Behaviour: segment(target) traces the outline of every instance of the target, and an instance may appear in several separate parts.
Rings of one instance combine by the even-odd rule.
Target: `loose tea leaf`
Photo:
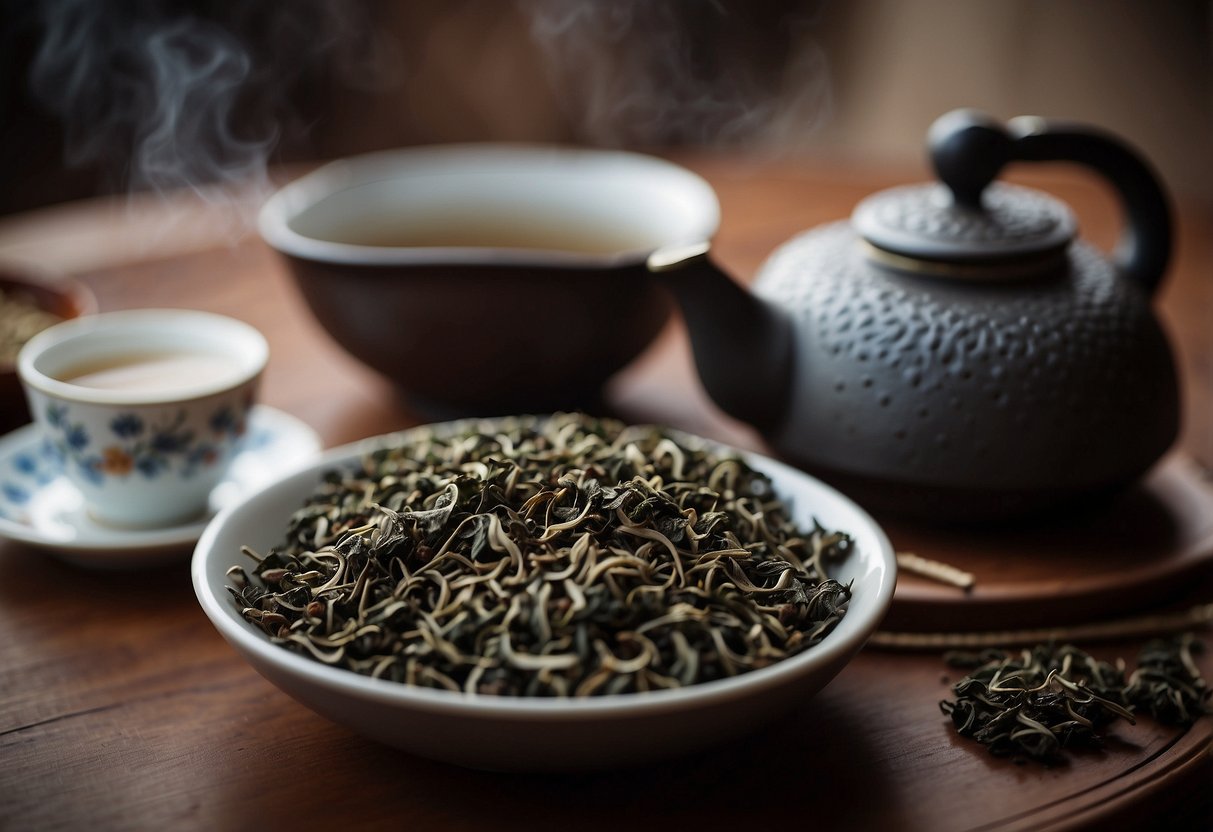
[[[1210,713],[1210,693],[1191,655],[1200,646],[1190,633],[1178,638],[1148,642],[1139,657],[1138,667],[1126,681],[1123,660],[1109,665],[1072,646],[1039,645],[1014,655],[994,648],[977,653],[947,653],[944,659],[954,666],[972,669],[972,673],[952,687],[957,701],[943,700],[939,705],[962,736],[973,738],[997,755],[1020,755],[1048,762],[1057,761],[1066,748],[1102,745],[1101,729],[1119,717],[1135,723],[1133,708],[1139,708],[1163,723],[1189,725],[1200,715]]]
[[[1142,649],[1138,659],[1138,667],[1130,676],[1124,693],[1127,700],[1140,710],[1149,714],[1160,723],[1190,726],[1199,716],[1213,713],[1213,692],[1202,677],[1192,655],[1203,647],[1190,632],[1173,638],[1153,640]]]
[[[492,435],[471,430],[444,438],[432,432],[413,433],[406,443],[370,454],[355,475],[333,472],[290,521],[285,541],[264,556],[245,550],[257,563],[253,577],[233,566],[230,589],[244,616],[283,646],[331,665],[409,684],[475,693],[529,696],[583,696],[675,688],[743,673],[790,657],[820,642],[844,615],[851,589],[826,576],[826,564],[851,550],[849,536],[817,527],[805,534],[794,525],[767,477],[732,456],[683,446],[658,429],[561,414],[550,419],[522,418],[500,424]]]

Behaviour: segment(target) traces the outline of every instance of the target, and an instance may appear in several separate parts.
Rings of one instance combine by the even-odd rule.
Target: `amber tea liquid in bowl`
[[[464,145],[400,150],[341,160],[291,183],[265,203],[260,219],[261,236],[284,256],[313,314],[348,352],[400,384],[412,403],[432,413],[499,413],[564,409],[594,401],[606,379],[646,347],[667,320],[671,302],[645,269],[646,256],[659,247],[711,238],[719,222],[719,207],[712,189],[698,175],[663,160],[632,153],[514,145]]]

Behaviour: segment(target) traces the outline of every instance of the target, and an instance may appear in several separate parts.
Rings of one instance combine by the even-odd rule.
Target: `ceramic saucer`
[[[76,488],[63,476],[61,458],[35,425],[28,425],[0,438],[0,536],[44,549],[63,559],[90,567],[113,568],[142,565],[180,555],[197,541],[211,516],[261,485],[314,458],[321,446],[318,435],[303,422],[281,411],[265,406],[254,407],[244,448],[233,461],[226,478],[211,492],[208,514],[194,522],[156,529],[127,529],[103,525],[90,517]]]

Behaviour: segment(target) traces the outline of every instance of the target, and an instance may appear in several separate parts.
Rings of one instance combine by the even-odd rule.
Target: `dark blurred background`
[[[985,0],[516,0],[226,2],[217,0],[0,0],[0,214],[103,193],[257,178],[268,164],[332,157],[408,144],[477,140],[547,141],[647,148],[693,145],[759,154],[790,153],[874,164],[919,162],[924,131],[935,116],[956,106],[977,106],[1003,118],[1028,113],[1092,121],[1122,134],[1145,150],[1177,193],[1213,199],[1213,4],[1204,0]]]

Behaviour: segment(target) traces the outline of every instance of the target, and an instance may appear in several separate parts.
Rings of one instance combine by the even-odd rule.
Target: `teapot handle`
[[[938,177],[948,186],[959,204],[980,210],[982,190],[991,183],[1008,161],[1070,161],[1085,165],[1101,174],[1117,189],[1127,220],[1114,256],[1117,267],[1150,294],[1156,290],[1166,270],[1172,247],[1172,224],[1169,200],[1160,181],[1144,158],[1121,139],[1104,130],[1085,125],[1026,116],[1013,119],[1005,125],[973,110],[956,110],[941,117],[932,125],[928,138],[932,160]]]

